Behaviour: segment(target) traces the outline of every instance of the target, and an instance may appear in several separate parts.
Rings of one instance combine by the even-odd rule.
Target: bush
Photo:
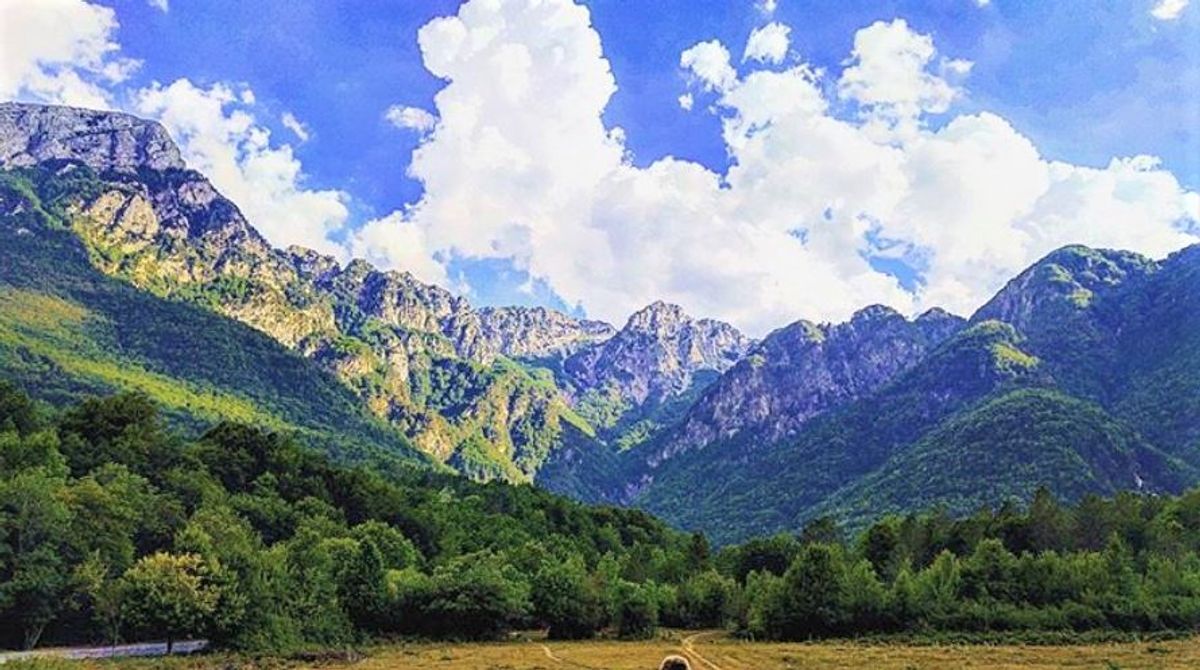
[[[658,623],[658,604],[651,585],[638,584],[624,582],[619,585],[616,623],[618,636],[623,639],[649,639],[655,635]]]

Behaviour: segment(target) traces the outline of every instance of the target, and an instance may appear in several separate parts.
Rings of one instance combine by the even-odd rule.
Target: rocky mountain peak
[[[933,308],[919,315],[914,322],[930,338],[937,341],[945,340],[963,328],[967,322],[965,318],[951,313],[941,308]]]
[[[299,276],[315,283],[323,283],[333,276],[341,271],[341,267],[334,257],[322,254],[314,250],[296,245],[291,245],[285,250]]]
[[[656,301],[631,316],[624,328],[605,341],[582,350],[565,361],[564,370],[578,389],[612,388],[624,399],[639,405],[650,398],[666,398],[683,392],[691,386],[694,374],[703,370],[722,372],[730,367],[747,352],[753,342],[730,324],[710,319],[694,320],[677,305]]]
[[[667,335],[677,331],[681,326],[693,320],[686,313],[681,306],[659,300],[652,303],[631,315],[623,330],[630,332],[637,332],[658,335]]]
[[[161,124],[125,114],[64,107],[9,102],[0,104],[0,165],[6,168],[30,166],[54,160],[77,160],[98,172],[136,173],[140,167],[156,170],[186,169],[179,150]]]
[[[903,315],[896,310],[888,306],[880,304],[874,304],[860,309],[853,314],[850,321],[857,324],[865,323],[876,321],[894,319],[904,319]]]
[[[615,328],[606,322],[573,318],[559,311],[543,307],[486,307],[478,310],[481,319],[483,336],[502,354],[518,358],[541,358],[557,356],[567,356],[585,346],[606,340],[616,332]]]
[[[1157,270],[1158,264],[1152,260],[1132,252],[1089,248],[1081,245],[1071,245],[1053,251],[1016,277],[972,316],[972,323],[992,319],[1012,324],[1018,331],[1028,334],[1029,329],[1039,323],[1044,325],[1053,322],[1055,313],[1065,316],[1089,306],[1096,296],[1107,292],[1133,279],[1146,276]]]
[[[916,365],[931,351],[963,327],[965,320],[940,312],[911,321],[887,306],[875,305],[860,310],[847,322],[831,325],[817,325],[803,319],[773,332],[716,381],[688,412],[678,429],[658,452],[647,456],[652,467],[676,454],[717,441],[736,438],[753,442],[769,442],[791,435],[813,417],[874,392],[900,374]]]

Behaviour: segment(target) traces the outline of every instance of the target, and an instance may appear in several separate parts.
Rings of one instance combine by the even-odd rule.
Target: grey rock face
[[[588,389],[615,385],[622,397],[638,404],[653,398],[662,398],[683,392],[691,385],[694,374],[702,370],[725,371],[741,358],[753,342],[729,324],[709,319],[692,319],[680,307],[658,301],[631,316],[623,329],[602,343],[585,348],[567,359],[563,370],[579,388]]]
[[[894,377],[919,362],[933,348],[962,328],[966,321],[941,310],[930,311],[911,321],[889,308],[876,305],[857,312],[849,322],[835,325],[819,325],[803,320],[773,332],[707,390],[703,396],[689,411],[674,435],[660,452],[649,457],[652,465],[683,451],[715,441],[738,437],[771,442],[791,434],[816,415],[876,391]]]
[[[157,170],[184,169],[185,165],[175,144],[161,125],[126,114],[62,107],[16,103],[0,103],[0,167],[21,167],[58,159],[68,159],[82,162],[98,172],[113,171],[132,173],[143,167]]]
[[[612,332],[603,324],[576,322],[562,315],[528,320],[523,333],[492,332],[485,338],[482,316],[465,299],[404,272],[382,271],[361,260],[341,265],[335,259],[304,248],[275,249],[202,174],[187,169],[163,127],[128,115],[35,105],[0,104],[0,168],[41,167],[60,177],[71,170],[92,170],[86,189],[65,200],[70,221],[101,270],[159,294],[197,300],[219,312],[257,328],[322,365],[359,393],[366,409],[403,429],[417,446],[443,460],[452,460],[455,450],[479,436],[495,447],[495,462],[485,467],[471,461],[481,477],[529,478],[555,445],[569,411],[557,391],[509,368],[484,370],[505,346],[514,351],[525,338],[530,352],[578,337],[591,342]]]
[[[484,337],[494,349],[507,356],[521,358],[565,357],[588,345],[606,340],[617,332],[613,326],[601,321],[572,318],[556,310],[539,307],[489,307],[478,310]]]
[[[480,317],[466,300],[439,287],[421,282],[408,272],[380,271],[365,261],[356,259],[341,270],[325,268],[317,284],[318,288],[336,297],[337,302],[353,304],[362,316],[372,317],[387,325],[400,329],[439,335],[447,339],[452,346],[452,354],[480,363],[490,363],[498,352],[482,336]]]

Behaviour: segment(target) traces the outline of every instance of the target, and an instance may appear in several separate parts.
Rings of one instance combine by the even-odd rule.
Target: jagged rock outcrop
[[[688,413],[665,447],[650,459],[654,463],[681,451],[716,441],[740,437],[768,443],[791,434],[816,415],[872,393],[899,374],[917,364],[926,354],[964,326],[965,320],[936,308],[911,321],[889,307],[877,305],[858,311],[848,322],[832,325],[799,321],[772,333],[708,389]]]
[[[254,327],[321,364],[355,389],[371,411],[403,428],[416,445],[442,460],[461,461],[482,478],[529,479],[562,431],[563,416],[576,421],[560,394],[516,368],[490,368],[500,351],[498,343],[484,336],[482,319],[466,300],[403,272],[382,271],[361,260],[341,265],[337,260],[303,248],[275,249],[202,174],[186,168],[176,147],[161,125],[124,114],[5,102],[0,107],[0,169],[31,168],[73,187],[68,217],[100,270],[158,294],[194,301]]]
[[[55,160],[78,161],[99,172],[112,171],[135,173],[142,168],[154,170],[185,169],[184,163],[175,144],[162,126],[130,115],[65,107],[52,107],[3,102],[0,106],[0,165],[22,167]]]
[[[487,307],[477,310],[482,324],[484,338],[496,350],[509,357],[538,359],[569,356],[585,346],[605,341],[616,333],[616,329],[608,323],[596,320],[576,319],[556,310],[540,307],[518,307]]]
[[[682,393],[690,387],[697,372],[704,370],[722,372],[742,358],[753,342],[728,323],[707,319],[694,319],[686,314],[681,307],[658,301],[633,314],[622,329],[604,342],[579,351],[564,362],[563,370],[577,388],[586,389],[614,388],[622,398],[637,404]]]

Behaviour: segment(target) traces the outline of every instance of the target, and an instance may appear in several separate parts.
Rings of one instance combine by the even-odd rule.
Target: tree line
[[[515,629],[545,627],[553,638],[584,638],[603,633],[630,638],[652,636],[659,625],[694,628],[726,626],[754,638],[787,639],[897,632],[990,631],[1184,630],[1200,625],[1200,490],[1174,498],[1128,494],[1062,505],[1044,490],[1025,506],[1009,503],[958,520],[942,512],[886,518],[851,536],[827,518],[809,524],[800,535],[777,535],[714,551],[702,535],[674,531],[643,512],[577,504],[524,485],[484,484],[425,470],[387,473],[339,466],[303,446],[303,438],[244,424],[220,423],[195,439],[170,429],[153,403],[137,393],[87,399],[58,413],[34,402],[10,385],[0,384],[0,647],[206,637],[218,646],[276,652],[398,635],[464,639],[496,639]]]

